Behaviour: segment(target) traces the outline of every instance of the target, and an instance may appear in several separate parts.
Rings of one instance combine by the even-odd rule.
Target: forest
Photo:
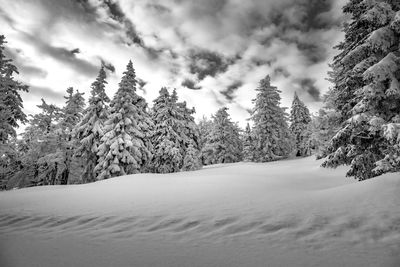
[[[331,64],[331,70],[327,75],[332,84],[324,98],[324,106],[316,114],[312,114],[296,93],[289,111],[281,105],[280,89],[273,85],[268,73],[259,82],[246,128],[242,129],[231,119],[228,108],[222,107],[210,118],[205,117],[197,123],[194,118],[195,109],[180,100],[176,89],[162,87],[151,105],[137,92],[137,81],[133,61],[129,61],[114,97],[107,95],[107,69],[99,65],[98,77],[93,77],[90,94],[86,96],[72,87],[66,88],[64,107],[56,106],[43,99],[38,105],[40,113],[25,115],[20,93],[29,91],[29,87],[18,81],[18,67],[5,54],[6,36],[0,35],[0,186],[2,190],[35,186],[88,183],[123,175],[141,173],[167,173],[197,170],[206,165],[244,161],[251,162],[266,162],[313,155],[323,160],[322,167],[335,168],[341,165],[351,166],[346,175],[361,181],[390,172],[398,172],[400,168],[400,54],[399,46],[400,30],[400,4],[396,1],[350,1],[342,10],[352,18],[343,28],[346,37],[337,46],[338,53]],[[25,125],[24,131],[17,135],[17,127]]]

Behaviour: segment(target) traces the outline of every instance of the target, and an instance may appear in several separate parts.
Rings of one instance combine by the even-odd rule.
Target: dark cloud
[[[221,91],[221,92],[229,102],[233,101],[234,97],[234,93],[244,84],[240,81],[235,81],[235,82],[229,85],[225,90]]]
[[[170,13],[171,11],[170,9],[163,5],[156,3],[147,3],[146,5],[146,9],[147,7],[148,9],[156,11],[158,13]]]
[[[85,60],[76,57],[76,53],[71,53],[76,49],[70,49],[62,47],[58,47],[50,45],[46,40],[44,40],[38,35],[21,32],[24,36],[39,52],[43,54],[51,57],[56,60],[65,64],[81,73],[91,77],[97,74],[98,68],[97,66]]]
[[[47,87],[44,87],[29,85],[29,94],[32,94],[33,96],[37,96],[44,99],[49,100],[58,101],[62,100],[64,95],[63,92],[58,92],[51,89]]]
[[[187,88],[190,89],[194,90],[198,90],[202,89],[202,87],[198,85],[196,85],[196,84],[193,80],[186,78],[181,84],[182,86]]]
[[[108,69],[111,73],[115,73],[115,66],[111,63],[104,61],[106,60],[101,59],[101,65],[105,67],[104,68]]]
[[[148,82],[140,78],[136,78],[138,86],[137,89],[141,90],[145,95],[147,92],[145,88],[145,86]]]
[[[290,75],[289,71],[285,68],[281,67],[278,67],[274,69],[273,75],[276,76],[282,76],[286,78],[290,77]]]
[[[79,54],[81,52],[79,48],[74,48],[76,49],[70,50],[71,55],[72,54]]]
[[[300,87],[300,89],[306,92],[311,96],[314,101],[321,101],[320,92],[320,91],[315,85],[316,80],[314,79],[309,78],[305,78],[303,79],[299,79],[294,81],[294,83],[298,84]]]
[[[189,59],[190,60],[189,69],[190,73],[196,74],[199,80],[203,80],[207,76],[215,77],[217,74],[225,72],[231,62],[222,56],[217,53],[209,51],[203,50],[199,50],[197,51],[193,50],[190,52]]]
[[[47,71],[36,66],[33,66],[28,63],[27,62],[23,57],[21,54],[24,52],[19,49],[14,49],[6,47],[5,50],[5,54],[7,58],[12,59],[18,70],[20,74],[24,75],[29,76],[44,78],[46,77],[48,73]]]

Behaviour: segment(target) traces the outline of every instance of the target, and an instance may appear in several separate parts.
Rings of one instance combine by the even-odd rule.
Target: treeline
[[[48,103],[43,99],[39,106],[40,112],[27,118],[22,111],[22,100],[18,92],[29,88],[13,79],[17,71],[11,60],[4,58],[4,37],[0,49],[4,63],[1,67],[5,84],[12,84],[11,88],[2,86],[2,96],[9,96],[2,103],[3,123],[7,124],[1,134],[1,180],[3,189],[32,186],[77,183],[86,183],[122,175],[138,173],[166,173],[195,170],[209,164],[238,162],[244,160],[248,161],[263,162],[288,158],[295,148],[297,156],[311,155],[309,127],[311,119],[307,108],[295,94],[290,118],[291,122],[289,127],[289,116],[280,105],[280,91],[270,84],[269,76],[260,81],[251,117],[253,124],[252,129],[248,124],[245,131],[232,121],[226,107],[219,109],[210,119],[204,118],[197,124],[194,119],[195,108],[188,108],[186,102],[180,102],[175,88],[171,93],[167,88],[161,88],[159,95],[153,102],[152,108],[148,107],[147,101],[136,92],[137,81],[132,62],[129,62],[114,96],[111,100],[106,93],[107,77],[105,69],[101,67],[97,77],[92,84],[87,107],[82,93],[70,87],[66,90],[64,107],[60,107]],[[17,122],[28,124],[24,132],[17,138],[16,132]]]
[[[314,116],[310,115],[309,110],[295,93],[290,114],[280,105],[280,91],[272,85],[268,75],[259,82],[250,117],[252,123],[243,130],[231,120],[227,108],[221,108],[210,119],[204,118],[196,125],[193,115],[195,111],[179,100],[176,90],[161,89],[151,109],[143,98],[136,93],[136,75],[131,61],[129,64],[111,101],[106,94],[106,73],[102,67],[92,86],[87,108],[82,93],[71,88],[67,88],[64,107],[58,107],[43,100],[38,107],[42,110],[28,119],[22,110],[22,100],[19,93],[29,88],[14,79],[18,69],[4,55],[4,36],[0,36],[0,180],[2,189],[27,186],[74,183],[85,183],[126,174],[151,172],[166,173],[199,169],[203,165],[243,161],[264,162],[283,159],[293,156],[307,156],[315,153],[318,158],[324,158],[323,167],[351,165],[347,175],[362,181],[388,172],[398,172],[400,168],[400,2],[392,0],[379,1],[350,1],[343,9],[352,19],[344,25],[345,38],[337,47],[340,52],[334,59],[329,77],[333,85],[324,98],[324,107]],[[18,139],[15,130],[20,123],[28,123],[25,132]]]

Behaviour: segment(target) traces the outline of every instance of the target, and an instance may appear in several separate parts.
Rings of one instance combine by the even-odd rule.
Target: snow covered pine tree
[[[307,156],[311,155],[310,138],[311,133],[310,128],[311,117],[308,109],[305,105],[299,98],[295,91],[290,114],[290,126],[289,128],[295,140],[295,144],[296,156]]]
[[[198,150],[198,131],[192,115],[195,110],[188,109],[185,102],[180,103],[175,89],[170,95],[167,88],[163,87],[159,92],[159,96],[154,101],[152,112],[152,116],[155,126],[154,133],[152,137],[152,141],[154,149],[154,155],[152,163],[154,171],[158,173],[166,173],[177,172],[183,168],[185,170],[190,170],[192,165],[196,170],[198,164],[192,164],[186,159],[187,164],[184,168],[186,155],[189,148],[191,149],[189,157],[193,157],[190,161],[194,161],[197,154],[194,150]]]
[[[330,154],[322,166],[329,167],[334,167],[345,164],[350,164],[350,169],[347,174],[359,180],[364,180],[387,172],[400,171],[400,48],[399,44],[400,36],[400,2],[396,0],[353,0],[344,6],[344,12],[351,15],[351,22],[344,27],[345,40],[337,46],[342,51],[334,58],[332,77],[335,86],[330,93],[334,107],[341,112],[343,124],[341,128],[331,140]]]
[[[270,77],[268,76],[261,80],[257,89],[258,92],[256,98],[252,101],[256,104],[253,109],[251,118],[254,122],[253,128],[253,132],[255,139],[255,161],[264,162],[282,159],[288,157],[292,150],[292,140],[287,121],[287,115],[284,109],[280,107],[280,91],[275,87],[270,85]]]
[[[14,74],[18,74],[18,71],[15,65],[13,65],[11,59],[6,59],[4,52],[5,48],[4,44],[6,43],[4,35],[0,35],[0,172],[0,189],[4,189],[6,187],[7,181],[10,175],[9,171],[14,171],[9,168],[15,161],[16,150],[14,150],[15,146],[10,143],[10,139],[16,138],[16,133],[15,128],[19,127],[19,123],[23,123],[27,122],[26,116],[23,110],[22,99],[19,92],[27,92],[29,87],[13,79]]]
[[[228,108],[224,107],[219,109],[213,117],[213,126],[210,133],[208,142],[205,146],[204,150],[207,155],[209,163],[213,164],[218,163],[228,163],[237,162],[242,159],[242,142],[240,138],[239,129],[237,125],[232,122],[228,113]]]
[[[99,160],[94,171],[98,173],[97,180],[106,179],[112,177],[140,172],[151,158],[151,152],[149,148],[149,132],[153,125],[149,115],[146,110],[147,105],[143,97],[136,94],[136,73],[130,60],[122,78],[117,91],[110,104],[110,114],[105,123],[104,130],[104,135],[101,139],[101,144],[98,152]]]
[[[250,162],[254,161],[254,139],[253,134],[250,126],[248,122],[245,129],[245,130],[243,134],[243,157],[244,161],[248,161]]]
[[[94,169],[98,161],[99,156],[97,154],[104,132],[104,123],[109,114],[107,103],[111,101],[105,92],[105,85],[107,84],[106,77],[106,73],[103,66],[102,66],[96,79],[91,86],[91,95],[89,99],[89,105],[85,112],[84,116],[77,126],[74,135],[79,140],[79,145],[75,153],[77,156],[82,157],[85,162],[85,167],[81,179],[83,183],[91,182],[95,181],[95,174]]]

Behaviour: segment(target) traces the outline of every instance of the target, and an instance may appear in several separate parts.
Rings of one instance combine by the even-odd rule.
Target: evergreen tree
[[[94,170],[99,174],[97,179],[106,179],[112,177],[129,174],[137,173],[143,170],[143,169],[151,158],[151,148],[149,140],[152,122],[147,111],[147,104],[144,98],[136,94],[136,73],[130,60],[119,85],[119,88],[111,102],[110,107],[110,114],[105,123],[104,130],[104,135],[101,139],[101,144],[98,151],[99,161]]]
[[[172,97],[164,86],[159,92],[159,96],[154,101],[152,112],[152,116],[155,126],[152,141],[154,149],[154,154],[152,163],[154,172],[159,173],[170,173],[179,171],[181,163],[183,159],[183,152],[180,148],[180,144],[182,140],[181,134],[179,131],[181,128],[179,118],[179,113],[177,103],[177,96]]]
[[[187,150],[191,144],[195,150],[200,151],[200,136],[199,129],[195,121],[193,114],[195,114],[195,108],[189,109],[185,101],[183,102],[177,102],[178,109],[180,117],[181,123],[181,127],[180,131],[183,137],[181,144],[181,150],[184,157],[186,156]],[[174,89],[173,94],[177,91]]]
[[[18,187],[48,185],[52,185],[57,184],[59,172],[58,164],[59,162],[59,157],[53,157],[54,154],[60,146],[57,131],[57,127],[61,117],[62,110],[56,106],[51,104],[47,104],[42,98],[42,104],[37,106],[42,111],[30,117],[29,124],[22,135],[22,140],[20,144],[20,148],[23,153],[21,159],[22,169],[11,178],[11,184],[18,185]]]
[[[227,111],[229,109],[225,107],[219,109],[213,117],[213,127],[210,134],[208,143],[205,146],[205,151],[208,155],[208,159],[210,164],[221,163],[228,163],[237,162],[242,159],[242,143],[240,139],[239,127],[231,121],[230,117]]]
[[[256,98],[253,102],[255,106],[252,112],[251,118],[254,122],[253,131],[255,138],[255,160],[261,162],[271,161],[281,159],[288,157],[292,150],[292,139],[287,122],[287,115],[284,109],[280,107],[280,91],[275,87],[270,85],[270,77],[268,76],[261,80],[259,86],[256,90],[258,92]]]
[[[351,22],[344,27],[345,39],[338,46],[340,52],[334,59],[332,66],[331,80],[335,84],[330,93],[330,101],[336,111],[340,112],[342,124],[340,129],[331,140],[330,153],[323,166],[330,167],[346,164],[350,164],[350,169],[347,174],[359,180],[367,179],[388,172],[400,170],[400,137],[400,88],[399,84],[400,74],[400,55],[399,51],[400,29],[400,3],[394,0],[366,1],[353,0],[344,6],[344,12],[351,15]]]
[[[187,171],[199,170],[201,167],[201,162],[199,157],[199,153],[198,149],[196,149],[194,144],[192,142],[188,147],[183,161],[183,165],[182,170]]]
[[[60,121],[57,125],[55,131],[51,136],[55,139],[56,148],[55,152],[46,155],[39,159],[38,163],[43,166],[54,166],[52,169],[56,176],[55,184],[68,184],[71,172],[74,172],[73,176],[80,176],[75,171],[80,170],[78,161],[74,156],[75,150],[77,147],[77,140],[73,138],[73,130],[82,118],[85,105],[83,94],[78,91],[74,91],[72,87],[67,88],[67,89],[66,103],[60,114]]]
[[[16,133],[15,128],[19,127],[19,123],[24,123],[28,121],[23,111],[23,106],[20,92],[27,92],[29,87],[19,82],[14,79],[14,74],[19,74],[16,66],[12,64],[12,60],[5,57],[4,51],[5,49],[4,44],[6,43],[4,35],[0,35],[0,144],[3,148],[5,146],[9,137],[16,137]]]
[[[209,159],[210,155],[206,149],[206,145],[208,142],[209,144],[211,131],[213,127],[213,122],[209,119],[204,116],[203,117],[198,124],[199,134],[199,146],[201,162],[204,165],[210,164],[211,160],[212,159]]]
[[[89,105],[85,112],[84,116],[77,126],[76,125],[75,136],[79,141],[79,145],[76,152],[76,155],[82,157],[85,161],[85,168],[82,177],[83,183],[95,181],[95,174],[94,170],[99,158],[98,154],[98,149],[101,143],[101,139],[104,134],[104,123],[109,114],[107,105],[110,101],[105,92],[105,85],[107,84],[106,77],[106,73],[103,66],[101,67],[98,76],[91,86],[91,95],[89,99]]]
[[[243,136],[243,157],[244,161],[248,161],[250,162],[254,161],[254,138],[249,123],[247,123]]]
[[[311,132],[310,127],[311,117],[308,109],[305,105],[299,98],[295,92],[290,114],[290,121],[291,123],[289,128],[295,140],[295,147],[296,151],[295,156],[307,156],[311,154],[310,139]]]
[[[163,173],[176,172],[183,168],[185,156],[190,145],[193,145],[192,149],[197,149],[198,145],[198,130],[193,117],[194,109],[188,109],[185,102],[178,102],[176,90],[173,91],[171,96],[166,88],[162,88],[159,95],[154,101],[152,116],[155,126],[152,142],[154,147],[153,168],[155,172]]]
[[[13,75],[18,74],[17,67],[13,64],[11,59],[7,59],[4,54],[6,41],[4,36],[0,34],[0,166],[0,189],[5,189],[9,179],[16,170],[15,165],[19,160],[18,159],[16,148],[16,132],[15,128],[19,127],[19,123],[24,123],[28,121],[23,111],[23,102],[19,92],[27,92],[29,87],[15,80]]]
[[[316,158],[319,159],[326,157],[329,153],[328,154],[329,143],[332,138],[338,130],[340,124],[339,122],[341,118],[339,113],[333,110],[327,108],[323,108],[318,111],[318,114],[312,117],[311,126],[311,133],[310,140],[311,146],[315,149],[316,153]]]

